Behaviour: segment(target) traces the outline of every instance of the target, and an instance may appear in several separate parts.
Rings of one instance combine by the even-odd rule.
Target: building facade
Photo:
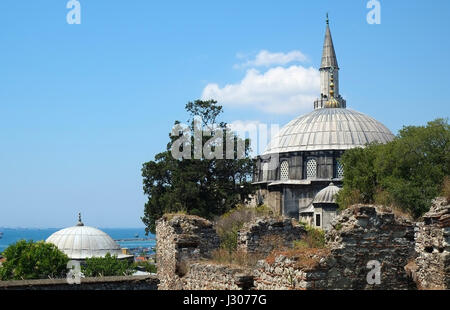
[[[317,194],[322,190],[332,185],[337,188],[342,185],[343,167],[339,164],[339,159],[346,150],[357,147],[363,147],[367,144],[375,142],[386,143],[394,139],[394,135],[384,125],[371,117],[359,112],[347,108],[346,100],[339,94],[339,68],[327,16],[326,28],[320,72],[321,93],[319,98],[313,102],[314,110],[308,114],[297,117],[284,126],[270,142],[263,154],[259,155],[256,162],[257,167],[253,181],[258,188],[256,200],[260,204],[267,204],[276,214],[306,220],[315,226],[323,228],[329,227],[329,222],[336,212],[337,207],[334,201],[327,201],[326,206],[319,204],[315,206],[313,202]]]

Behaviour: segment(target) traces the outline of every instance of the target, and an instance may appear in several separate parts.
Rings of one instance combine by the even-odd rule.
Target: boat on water
[[[1,240],[3,236],[3,232],[0,232],[0,238]]]
[[[137,232],[134,237],[137,238],[139,238],[139,234]]]

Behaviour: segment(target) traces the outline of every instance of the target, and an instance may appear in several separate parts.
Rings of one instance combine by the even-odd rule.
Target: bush
[[[313,227],[305,223],[301,223],[301,225],[303,225],[307,232],[305,236],[300,240],[294,241],[293,244],[294,249],[315,248],[324,248],[325,246],[325,234],[323,230]]]
[[[412,126],[404,127],[393,141],[384,145],[376,144],[371,144],[363,148],[358,148],[347,150],[340,159],[345,171],[342,189],[336,198],[340,208],[345,208],[355,203],[386,203],[411,214],[416,218],[428,211],[432,200],[441,193],[441,186],[444,181],[444,177],[450,175],[450,126],[447,120],[438,119],[423,126]]]
[[[219,236],[221,243],[221,247],[227,250],[231,253],[237,249],[237,243],[238,231],[242,228],[245,223],[249,222],[255,218],[261,216],[268,216],[272,214],[270,209],[265,206],[260,206],[256,208],[252,208],[240,205],[231,210],[220,217],[216,222],[216,230]]]
[[[6,260],[0,268],[0,280],[7,280],[41,279],[51,278],[61,278],[66,277],[67,271],[67,263],[69,262],[69,258],[54,245],[43,241],[36,242],[21,240],[9,246],[2,254],[6,259]]]
[[[88,277],[118,276],[131,275],[134,271],[135,265],[127,260],[119,260],[116,255],[112,257],[110,253],[106,253],[105,257],[94,257],[86,259],[85,263],[81,266],[83,274]]]
[[[148,261],[143,261],[145,262],[139,262],[135,263],[135,267],[139,269],[143,269],[143,271],[150,273],[157,273],[157,268],[155,264]]]
[[[212,254],[212,261],[221,264],[225,264],[241,266],[250,267],[256,266],[257,261],[263,258],[263,255],[250,254],[240,250],[233,251],[231,252],[224,248],[220,248],[213,251]]]

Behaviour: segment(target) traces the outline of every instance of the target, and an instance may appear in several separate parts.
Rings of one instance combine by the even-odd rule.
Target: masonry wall
[[[204,262],[197,262],[189,265],[189,271],[182,279],[183,285],[183,289],[188,290],[248,290],[254,288],[254,279],[252,270],[236,266],[223,265]]]
[[[122,276],[120,277],[108,277],[84,278],[81,280],[81,284],[70,284],[64,279],[23,280],[17,281],[0,281],[0,290],[156,290],[159,282],[158,278],[155,276]]]
[[[416,250],[418,254],[413,265],[411,267],[413,277],[417,283],[418,287],[422,289],[450,289],[450,206],[448,202],[445,198],[439,198],[434,201],[430,211],[423,216],[423,222],[417,223],[416,234]]]
[[[284,238],[285,246],[303,235],[304,231],[289,220],[259,219],[245,225],[238,235],[238,247],[250,254],[263,254],[267,257],[259,261],[257,265],[251,269],[238,266],[220,265],[210,261],[211,252],[219,247],[219,240],[211,223],[201,218],[181,215],[165,217],[157,222],[157,253],[158,275],[161,283],[158,289],[362,289],[386,289],[449,288],[449,236],[450,212],[448,204],[441,199],[437,201],[431,211],[424,216],[424,221],[416,224],[382,206],[357,205],[345,210],[332,221],[332,228],[326,235],[326,247],[322,249],[285,249],[266,254],[271,251],[271,245],[265,243],[265,237],[277,237]],[[379,268],[379,276],[380,284],[376,282],[376,272],[377,263]]]
[[[272,289],[276,288],[289,289],[411,289],[416,286],[406,273],[405,268],[408,262],[414,255],[414,226],[412,222],[396,216],[392,213],[375,206],[355,206],[346,210],[333,221],[333,228],[327,235],[327,249],[321,250],[310,250],[286,252],[262,262],[256,272],[255,284],[258,289]],[[367,267],[368,261],[376,261],[380,263],[380,284],[369,284],[367,280],[367,274],[372,270]]]
[[[212,252],[219,247],[219,239],[211,222],[205,219],[196,216],[182,215],[171,215],[169,214],[162,217],[156,224],[156,237],[157,241],[156,252],[157,274],[160,280],[159,289],[165,290],[172,289],[183,289],[183,282],[181,278],[185,276],[188,271],[190,262],[210,258]]]
[[[243,228],[238,233],[238,249],[251,254],[263,254],[267,255],[276,248],[283,247],[292,247],[293,241],[302,239],[306,232],[304,228],[300,226],[290,219],[260,218],[245,224]]]

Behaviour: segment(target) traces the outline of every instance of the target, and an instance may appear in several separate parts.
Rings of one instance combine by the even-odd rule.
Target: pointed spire
[[[81,213],[79,213],[78,216],[78,221],[77,226],[84,226],[84,225],[81,219]]]
[[[330,29],[329,27],[329,23],[328,12],[327,14],[326,21],[327,27],[326,25],[326,30],[324,42],[322,60],[321,64],[321,68],[327,68],[331,67],[338,68],[338,65],[334,47]]]

